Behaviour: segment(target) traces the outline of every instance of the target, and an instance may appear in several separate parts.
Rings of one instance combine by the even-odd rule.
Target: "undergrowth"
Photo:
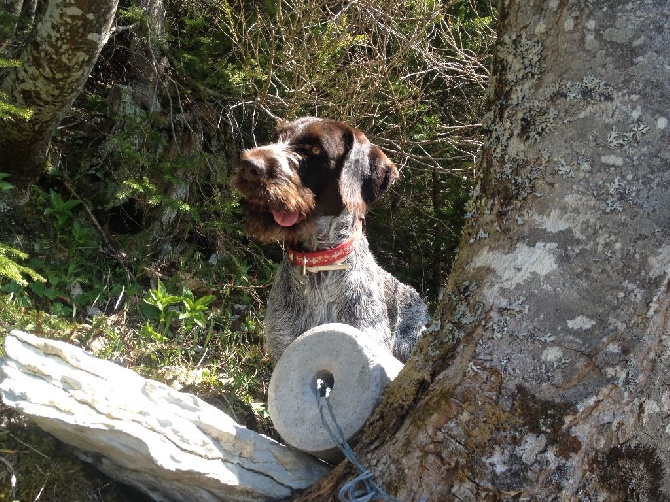
[[[262,349],[261,311],[275,265],[243,238],[238,224],[229,222],[230,234],[218,236],[228,244],[218,251],[204,253],[200,242],[173,241],[173,249],[129,260],[118,255],[139,257],[154,239],[149,228],[132,236],[114,235],[97,226],[93,212],[87,210],[91,201],[74,199],[70,191],[51,180],[51,189],[34,188],[30,201],[8,214],[0,213],[0,268],[0,342],[15,328],[44,337],[63,340],[151,378],[196,395],[230,415],[238,423],[271,437],[276,435],[267,413],[267,388],[272,365]],[[13,409],[0,407],[0,501],[27,501],[98,500],[111,501],[144,500],[138,494],[114,482],[76,458],[74,450],[45,433]]]
[[[269,140],[276,116],[320,115],[343,120],[362,129],[393,158],[404,176],[371,211],[367,231],[381,264],[435,301],[455,253],[472,176],[471,166],[480,142],[479,124],[488,74],[486,63],[494,38],[492,5],[488,0],[445,2],[353,2],[343,7],[316,0],[300,3],[202,0],[195,2],[163,2],[168,15],[158,23],[132,0],[119,9],[117,30],[101,54],[90,78],[51,141],[47,170],[26,199],[14,196],[11,178],[0,172],[0,343],[13,328],[69,342],[148,377],[202,397],[253,430],[276,437],[265,407],[271,367],[261,345],[262,309],[280,253],[277,247],[262,247],[245,238],[240,207],[227,185],[238,151]],[[72,452],[10,409],[0,407],[0,501],[141,500],[79,461]],[[9,104],[0,92],[0,119],[28,120],[32,111]],[[0,42],[16,31],[18,46],[30,37],[0,11]],[[0,68],[19,64],[0,56]]]

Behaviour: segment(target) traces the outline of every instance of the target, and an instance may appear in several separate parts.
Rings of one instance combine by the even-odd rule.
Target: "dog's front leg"
[[[281,266],[269,295],[264,324],[264,338],[266,349],[274,360],[278,360],[281,355],[294,340],[308,329],[323,322],[317,318],[318,314],[310,303],[309,298],[305,291],[305,282],[308,278],[297,273],[297,269],[286,262]]]

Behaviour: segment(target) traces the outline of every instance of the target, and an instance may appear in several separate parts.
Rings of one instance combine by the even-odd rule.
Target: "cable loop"
[[[351,463],[360,471],[360,475],[345,483],[337,494],[341,502],[367,502],[372,501],[395,502],[401,502],[400,500],[387,494],[374,479],[374,475],[358,460],[353,450],[347,442],[343,432],[336,420],[332,406],[328,398],[332,389],[326,383],[323,379],[317,378],[317,404],[323,425],[333,441]],[[328,411],[328,417],[334,426],[334,431],[327,419],[324,408]]]

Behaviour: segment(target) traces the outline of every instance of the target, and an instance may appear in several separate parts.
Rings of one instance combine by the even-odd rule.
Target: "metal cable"
[[[345,483],[341,488],[338,494],[340,502],[367,502],[372,501],[395,502],[401,502],[400,500],[387,494],[374,479],[374,475],[359,461],[347,441],[337,421],[331,404],[328,398],[332,389],[322,379],[317,378],[317,403],[322,422],[333,441],[351,463],[360,471],[360,475]],[[334,427],[335,431],[328,422],[324,409],[328,410],[328,416]]]

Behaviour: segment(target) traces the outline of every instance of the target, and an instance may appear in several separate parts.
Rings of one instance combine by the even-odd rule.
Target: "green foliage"
[[[205,313],[208,309],[211,302],[215,299],[215,295],[207,295],[197,298],[195,298],[193,293],[185,287],[182,292],[182,298],[181,298],[184,309],[179,315],[179,320],[182,321],[183,327],[188,331],[192,331],[196,327],[203,329],[205,328],[207,319]]]
[[[4,100],[8,98],[5,93],[0,92],[0,120],[5,120],[5,121],[17,119],[29,121],[33,114],[33,111],[28,108],[15,105]],[[0,57],[0,68],[15,67],[19,66],[20,62],[17,60],[10,60]]]
[[[3,278],[17,285],[17,291],[28,285],[28,281],[25,276],[29,277],[32,281],[41,282],[45,282],[45,279],[38,273],[31,268],[18,263],[17,260],[27,260],[28,254],[5,244],[0,241],[0,286],[2,286]],[[7,192],[13,188],[12,184],[4,180],[10,175],[6,173],[0,173],[0,193]]]
[[[44,211],[44,215],[52,215],[56,220],[56,227],[58,231],[62,230],[69,221],[73,219],[73,214],[72,210],[82,203],[78,200],[63,200],[61,196],[53,190],[50,190],[49,195],[50,207],[47,207]]]
[[[119,7],[117,14],[118,20],[128,23],[140,23],[146,21],[147,17],[145,11],[140,7],[135,5],[131,5],[127,7]]]
[[[24,207],[35,215],[31,223],[36,229],[31,239],[33,250],[24,271],[32,270],[44,279],[26,284],[13,276],[0,287],[1,292],[10,293],[12,301],[24,308],[43,310],[52,314],[71,318],[97,310],[116,301],[120,291],[136,292],[138,285],[129,281],[126,272],[114,261],[110,262],[104,254],[100,253],[100,244],[98,236],[88,220],[80,218],[76,210],[83,202],[65,198],[53,189],[48,194],[36,188],[32,192],[31,202]]]
[[[160,114],[151,114],[135,109],[131,115],[120,117],[120,123],[107,142],[105,163],[108,174],[104,176],[112,181],[109,185],[111,196],[108,204],[121,204],[133,199],[146,214],[159,214],[161,218],[179,221],[182,233],[189,233],[200,220],[202,208],[208,206],[200,199],[194,205],[188,199],[190,185],[202,183],[207,184],[212,183],[212,167],[220,164],[221,160],[198,150],[176,151],[168,147],[170,132],[173,124],[165,121],[165,117]]]
[[[143,310],[144,315],[148,317],[157,319],[158,325],[157,330],[149,324],[145,325],[145,333],[149,335],[154,340],[159,342],[172,335],[170,331],[173,319],[177,317],[178,311],[172,307],[182,301],[182,296],[169,294],[165,288],[163,282],[159,279],[156,289],[149,290],[148,296],[144,298],[143,302],[151,308]]]
[[[23,276],[28,276],[32,281],[43,282],[47,281],[42,276],[30,268],[19,264],[15,261],[16,259],[23,260],[27,259],[28,255],[19,250],[15,249],[0,242],[0,279],[4,278],[14,282],[23,287],[28,285],[28,281]]]
[[[150,206],[156,207],[161,205],[173,208],[183,212],[191,212],[191,207],[187,203],[164,194],[155,184],[151,182],[147,176],[143,176],[141,180],[131,179],[123,181],[124,188],[117,193],[118,200],[126,200],[132,197],[140,197],[144,202]]]
[[[5,192],[15,187],[10,183],[6,181],[3,181],[7,178],[10,177],[10,174],[0,172],[0,192]]]
[[[268,140],[274,115],[289,119],[304,115],[317,115],[344,120],[358,127],[385,150],[402,171],[403,177],[370,213],[368,231],[379,246],[383,264],[431,297],[435,297],[454,256],[463,218],[463,199],[468,192],[473,162],[480,144],[479,128],[488,76],[487,63],[494,38],[492,6],[487,1],[423,2],[410,1],[395,3],[367,0],[338,8],[324,0],[270,2],[234,0],[206,0],[199,2],[171,3],[168,21],[170,41],[177,49],[176,58],[210,95],[227,95],[233,123],[254,137],[240,136],[241,144]],[[389,254],[383,249],[394,249],[398,239],[419,247],[412,253]],[[383,228],[383,222],[393,222],[392,233]]]
[[[7,97],[5,93],[0,92],[0,120],[11,120],[16,118],[27,121],[32,117],[33,113],[31,109],[14,105],[6,101]]]
[[[0,57],[0,68],[17,67],[21,65],[20,61],[14,59],[10,60]]]

